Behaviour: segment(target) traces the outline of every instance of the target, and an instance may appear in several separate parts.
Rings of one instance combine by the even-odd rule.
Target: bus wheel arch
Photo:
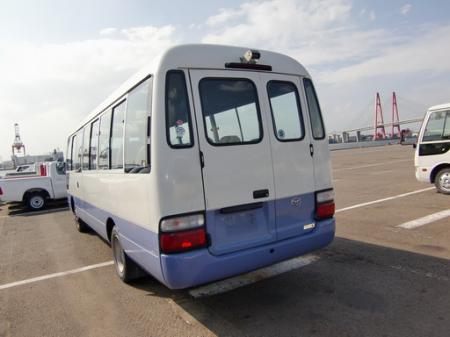
[[[119,233],[117,227],[112,219],[108,219],[107,224],[107,231],[109,239],[111,246],[115,269],[118,276],[123,282],[128,283],[147,274],[127,255],[120,241]]]
[[[111,243],[112,231],[115,225],[115,224],[112,218],[108,218],[106,222],[106,228],[108,241]]]
[[[446,168],[450,168],[450,164],[443,163],[445,164],[439,164],[438,166],[434,167],[430,175],[430,181],[431,183],[435,183],[435,180],[437,175],[442,169]]]

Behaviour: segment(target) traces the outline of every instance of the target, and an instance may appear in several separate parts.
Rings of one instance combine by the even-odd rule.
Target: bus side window
[[[111,113],[112,112],[108,111],[101,116],[100,121],[98,153],[98,169],[109,169],[110,165],[110,148],[109,143],[110,139],[111,119]]]
[[[125,172],[130,173],[140,173],[149,172],[150,157],[148,159],[148,148],[147,139],[149,139],[148,130],[149,116],[150,106],[151,80],[148,79],[132,90],[129,94],[127,100],[127,107],[125,129]],[[147,167],[147,171],[143,169]]]
[[[316,93],[312,81],[309,79],[304,79],[304,84],[309,113],[313,137],[316,140],[325,138],[325,133],[322,116],[321,117],[321,112]]]
[[[111,135],[110,145],[111,149],[111,169],[123,169],[123,145],[124,127],[125,109],[126,105],[124,100],[120,104],[113,108]]]
[[[166,76],[166,91],[165,96],[166,118],[166,131],[168,144],[173,148],[191,147],[193,145],[191,121],[191,116],[184,72],[179,70],[170,70]]]
[[[68,141],[66,155],[66,169],[67,171],[71,171],[72,169],[72,156],[73,144],[73,140],[75,136],[71,136]]]
[[[99,119],[98,119],[91,124],[90,141],[90,153],[89,166],[91,170],[96,170],[97,168],[97,147],[98,143],[99,125]]]
[[[450,139],[450,111],[447,111],[445,124],[444,129],[443,135],[443,139]]]
[[[87,127],[84,127],[83,140],[82,149],[83,147],[82,154],[82,170],[89,170],[89,146],[90,134],[90,130],[89,126],[85,126]]]
[[[72,153],[72,166],[75,171],[79,171],[81,168],[81,143],[82,129],[75,134],[73,138]]]

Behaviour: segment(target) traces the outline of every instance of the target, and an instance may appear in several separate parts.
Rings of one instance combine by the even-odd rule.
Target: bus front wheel
[[[435,185],[436,187],[441,193],[450,195],[450,168],[447,167],[439,171],[435,179]]]

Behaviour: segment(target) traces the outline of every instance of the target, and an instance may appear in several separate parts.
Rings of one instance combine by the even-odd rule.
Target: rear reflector
[[[320,203],[322,204],[317,204],[316,209],[316,219],[324,219],[333,217],[335,212],[335,205],[334,201],[330,201],[332,202]]]
[[[204,227],[202,228],[187,231],[164,233],[164,232],[160,234],[160,248],[162,253],[170,253],[183,252],[194,249],[205,247],[207,242],[206,237],[206,232]]]

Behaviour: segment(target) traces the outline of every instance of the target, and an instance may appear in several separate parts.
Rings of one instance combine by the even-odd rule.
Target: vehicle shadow
[[[132,284],[136,288],[146,291],[148,296],[158,296],[170,299],[177,314],[192,322],[203,326],[218,336],[404,336],[447,336],[450,329],[450,260],[443,259],[336,237],[332,245],[317,253],[321,258],[308,266],[225,293],[209,297],[192,298],[187,291],[172,291],[150,278],[143,279]]]
[[[49,201],[45,209],[38,211],[30,211],[24,204],[20,203],[10,203],[4,205],[8,207],[8,216],[32,216],[39,215],[45,213],[49,213],[63,211],[67,210],[68,205],[66,199],[62,199],[60,200],[55,200]]]

